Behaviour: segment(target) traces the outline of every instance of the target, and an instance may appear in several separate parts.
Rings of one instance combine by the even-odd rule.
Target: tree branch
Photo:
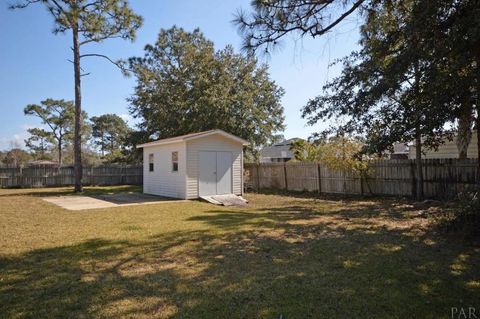
[[[84,58],[85,57],[98,57],[103,58],[107,60],[111,63],[119,68],[124,74],[128,74],[129,69],[126,68],[124,63],[121,60],[117,61],[112,60],[112,59],[105,55],[101,54],[90,53],[88,54],[84,54],[80,55],[80,59]]]
[[[71,60],[69,59],[68,59],[67,60],[67,61],[73,64],[75,63]],[[80,65],[80,69],[83,73],[84,70]]]
[[[327,8],[334,4],[335,0],[292,1],[294,0],[273,0],[271,1],[262,1],[260,5],[254,6],[256,11],[251,17],[247,18],[243,12],[239,12],[234,22],[237,24],[244,37],[244,49],[256,51],[255,50],[265,45],[267,52],[270,45],[275,45],[279,39],[290,33],[298,31],[302,36],[309,35],[313,37],[324,35],[333,29],[342,21],[358,9],[364,3],[369,0],[344,1],[346,9],[342,12],[338,12],[338,17]],[[351,2],[351,5],[347,7],[347,2]]]
[[[15,9],[22,9],[27,7],[32,4],[41,2],[41,0],[27,0],[22,3],[20,1],[19,3],[10,5],[9,8],[10,9],[14,10]]]
[[[86,40],[80,42],[79,45],[81,46],[89,43],[96,42],[100,42],[107,39],[122,38],[122,35],[114,36],[115,33],[113,32],[101,37],[95,38],[90,38]],[[82,31],[84,31],[83,29]]]

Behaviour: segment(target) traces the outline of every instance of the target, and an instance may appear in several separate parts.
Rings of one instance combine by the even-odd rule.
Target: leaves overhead
[[[284,0],[252,0],[252,13],[239,12],[235,20],[243,36],[245,49],[255,51],[261,48],[268,51],[289,34],[315,38],[333,29],[348,16],[356,15],[361,18],[361,50],[339,61],[344,67],[343,74],[326,85],[322,94],[309,102],[302,110],[309,124],[336,118],[347,119],[349,124],[331,128],[337,131],[358,131],[368,137],[369,151],[378,152],[391,146],[392,141],[413,139],[415,126],[424,138],[423,142],[430,147],[436,147],[444,136],[450,137],[452,132],[445,132],[445,123],[454,123],[460,118],[459,133],[468,139],[474,109],[480,114],[480,29],[478,19],[480,12],[480,2],[476,0],[405,0],[368,0],[362,1],[320,0],[306,1]],[[476,126],[480,128],[480,119],[478,115]]]
[[[288,0],[252,0],[252,13],[248,14],[241,10],[236,14],[234,22],[239,28],[244,40],[243,48],[249,51],[256,51],[261,48],[267,53],[274,47],[287,35],[292,33],[296,33],[303,37],[306,36],[316,37],[325,34],[333,29],[343,20],[357,11],[376,1],[358,0],[312,0],[308,1]]]
[[[389,148],[396,142],[415,140],[420,135],[426,145],[434,147],[440,143],[445,131],[445,123],[454,120],[454,112],[432,94],[430,72],[438,65],[433,57],[432,46],[439,34],[429,33],[428,27],[434,25],[431,14],[433,9],[429,2],[419,1],[386,1],[369,13],[361,31],[361,50],[342,60],[343,68],[341,75],[325,85],[323,94],[309,101],[303,109],[303,116],[308,119],[309,124],[332,118],[344,118],[345,124],[333,128],[333,130],[351,133],[360,133],[366,137],[367,146],[366,150],[370,153],[380,153]]]

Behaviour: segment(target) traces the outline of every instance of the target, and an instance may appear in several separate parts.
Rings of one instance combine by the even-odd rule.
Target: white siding
[[[186,142],[187,158],[187,174],[186,178],[187,198],[198,198],[198,187],[199,151],[225,151],[232,152],[233,165],[232,170],[232,184],[233,194],[242,195],[242,176],[243,172],[242,161],[242,152],[243,148],[242,144],[227,138],[220,135],[211,135],[206,137],[192,140]]]
[[[185,198],[186,152],[185,142],[176,143],[147,147],[143,149],[144,155],[144,176],[143,189],[144,193],[177,198]],[[178,151],[178,172],[172,172],[171,155],[174,151]],[[154,171],[150,173],[148,158],[149,154],[154,154]]]
[[[444,144],[440,145],[437,151],[433,150],[424,150],[425,155],[424,153],[421,157],[427,159],[450,158],[458,158],[459,154],[458,149],[456,145],[456,139],[455,137],[450,141],[446,140]],[[477,158],[478,155],[477,150],[477,136],[476,132],[473,132],[471,141],[468,148],[467,153],[467,158]],[[415,145],[411,145],[409,149],[409,159],[415,159],[416,155],[415,154]]]

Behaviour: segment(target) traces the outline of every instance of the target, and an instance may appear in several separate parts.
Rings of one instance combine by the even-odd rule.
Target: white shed
[[[202,196],[228,194],[243,195],[243,146],[248,144],[248,141],[218,129],[158,140],[153,142],[138,145],[137,148],[143,148],[143,189],[144,193],[175,198],[192,199]]]

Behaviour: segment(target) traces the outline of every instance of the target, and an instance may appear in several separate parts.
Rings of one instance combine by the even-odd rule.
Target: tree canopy
[[[129,60],[130,66],[137,79],[136,91],[130,99],[132,116],[140,120],[139,128],[144,133],[141,139],[145,141],[154,138],[161,138],[212,129],[222,129],[250,141],[253,147],[267,144],[276,133],[284,128],[284,117],[281,102],[284,91],[275,82],[270,79],[267,66],[258,64],[255,58],[235,53],[231,46],[215,52],[214,46],[198,29],[188,33],[181,28],[174,27],[167,30],[161,30],[155,45],[146,45],[144,57],[134,57]]]
[[[18,166],[26,164],[27,162],[31,160],[31,156],[29,153],[22,149],[17,146],[14,146],[14,147],[4,153],[2,161],[3,164],[10,165],[14,167],[18,167]]]
[[[364,144],[359,139],[350,137],[343,135],[337,135],[326,138],[319,139],[312,141],[308,141],[300,139],[292,143],[290,150],[294,153],[294,161],[315,162],[319,162],[333,170],[355,171],[360,169],[360,164],[361,158],[359,154]]]
[[[52,156],[48,155],[50,150],[51,152],[52,146],[55,142],[52,138],[51,133],[43,129],[39,128],[30,128],[26,131],[29,133],[30,137],[25,140],[25,146],[32,151],[32,155],[34,159],[39,160],[50,160]]]
[[[47,147],[46,143],[53,143],[57,149],[58,153],[58,163],[61,165],[63,161],[62,154],[65,145],[72,142],[74,122],[74,105],[72,101],[47,99],[38,104],[31,104],[26,106],[24,110],[25,115],[34,115],[41,119],[42,123],[46,128],[45,129],[41,128],[30,129],[29,132],[32,136],[26,141],[26,146],[35,151],[45,153],[48,147]]]
[[[124,120],[119,116],[115,114],[104,114],[99,116],[95,116],[90,119],[92,123],[92,136],[96,145],[100,148],[102,156],[106,156],[106,153],[111,155],[121,150],[123,147],[124,142],[130,130],[130,129]]]

